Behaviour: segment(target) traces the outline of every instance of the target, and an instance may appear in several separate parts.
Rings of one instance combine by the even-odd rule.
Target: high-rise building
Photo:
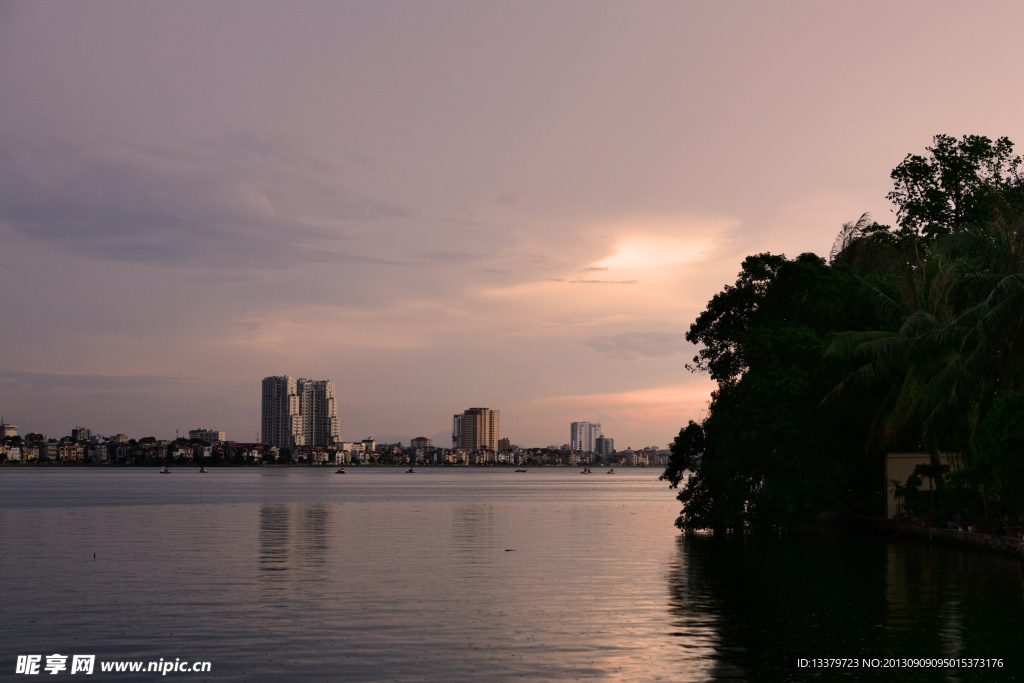
[[[486,408],[471,408],[453,417],[453,447],[471,450],[487,449],[496,451],[500,434],[500,411]]]
[[[262,402],[261,441],[279,447],[289,447],[302,444],[301,431],[301,422],[299,418],[299,400],[296,380],[288,376],[273,376],[262,379]]]
[[[72,429],[71,437],[73,441],[87,441],[91,436],[91,430],[78,426]]]
[[[595,452],[602,456],[604,459],[615,453],[614,444],[614,439],[602,435],[596,439]]]
[[[571,431],[570,448],[575,451],[594,452],[596,444],[597,437],[601,435],[601,424],[588,422],[573,422],[571,425]]]
[[[453,417],[452,444],[452,448],[455,449],[461,448],[461,442],[462,424],[463,414],[455,414]]]
[[[330,446],[339,440],[339,424],[336,409],[334,383],[326,380],[321,381],[297,379],[297,388],[300,398],[299,403],[304,446]]]
[[[262,394],[262,442],[280,447],[307,446],[331,446],[339,439],[339,424],[336,409],[333,382],[312,380],[285,376],[272,376],[263,379]]]

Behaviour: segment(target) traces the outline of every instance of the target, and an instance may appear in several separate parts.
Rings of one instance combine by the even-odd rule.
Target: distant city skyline
[[[671,2],[431,3],[263,3],[143,3],[97,0],[87,3],[11,2],[0,4],[0,182],[0,279],[5,316],[0,332],[0,414],[23,430],[65,436],[79,424],[99,434],[132,433],[167,438],[206,425],[251,442],[261,431],[261,398],[252,381],[286,372],[296,377],[333,378],[341,438],[424,436],[443,442],[453,413],[467,406],[500,406],[503,433],[522,445],[565,444],[565,425],[586,415],[622,444],[665,444],[706,408],[713,382],[684,368],[697,349],[684,336],[712,296],[734,281],[746,254],[827,254],[842,225],[865,213],[891,224],[890,171],[909,153],[922,153],[935,134],[1006,136],[1024,146],[1016,49],[1005,28],[1024,24],[1024,4],[980,1],[967,6],[877,2],[800,4]]]

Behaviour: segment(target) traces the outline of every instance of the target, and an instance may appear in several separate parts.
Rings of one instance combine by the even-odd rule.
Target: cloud
[[[549,434],[567,434],[570,421],[585,420],[601,422],[605,435],[614,438],[617,448],[655,443],[663,446],[691,419],[698,420],[706,410],[715,383],[705,377],[689,377],[686,384],[681,384],[598,394],[582,394],[547,396],[512,407],[508,421],[546,427]],[[503,412],[503,426],[506,421]]]
[[[693,345],[686,341],[684,333],[646,332],[633,332],[610,336],[603,336],[588,338],[582,344],[612,358],[631,360],[641,357],[653,358],[670,356]]]
[[[657,268],[664,266],[676,266],[701,260],[706,257],[713,247],[712,239],[705,236],[694,238],[678,238],[659,235],[629,235],[619,241],[613,254],[595,263],[591,267],[619,270],[629,270]]]
[[[549,281],[570,284],[638,284],[639,280],[634,279],[630,280],[595,280],[575,279],[569,280],[562,278],[548,278]]]
[[[584,408],[665,410],[677,412],[680,407],[696,403],[702,405],[710,399],[710,392],[716,385],[710,380],[702,378],[690,384],[667,386],[610,393],[551,396],[538,399],[533,402],[540,405],[570,405]]]
[[[424,254],[424,257],[432,261],[454,264],[469,263],[481,261],[485,257],[480,254],[465,252],[431,252]]]
[[[92,140],[82,143],[59,137],[19,133],[0,146],[0,222],[20,236],[105,260],[215,266],[219,268],[288,267],[311,261],[334,263],[394,263],[360,253],[360,225],[406,219],[412,213],[403,207],[356,193],[339,180],[339,168],[334,162],[304,154],[281,143],[241,135],[173,150]]]
[[[57,389],[80,389],[96,391],[126,389],[142,389],[181,383],[181,379],[169,377],[146,375],[136,375],[122,376],[91,374],[83,375],[43,373],[0,370],[0,383],[13,389],[18,388],[36,391],[45,391]]]

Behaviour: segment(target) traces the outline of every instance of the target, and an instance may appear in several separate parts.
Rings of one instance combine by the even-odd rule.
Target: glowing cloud
[[[713,241],[710,237],[688,238],[678,238],[661,236],[631,235],[621,239],[616,246],[616,252],[612,255],[591,264],[590,269],[601,269],[631,271],[638,271],[667,266],[673,266],[696,262],[705,259],[713,248]]]

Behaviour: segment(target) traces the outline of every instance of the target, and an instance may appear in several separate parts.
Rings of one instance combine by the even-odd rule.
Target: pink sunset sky
[[[705,409],[712,383],[683,368],[695,352],[683,335],[710,298],[735,278],[745,254],[827,252],[843,223],[867,213],[891,223],[888,174],[908,152],[922,153],[934,134],[1004,136],[1024,144],[1024,96],[1017,30],[1024,25],[1024,4],[1013,2],[373,2],[6,2],[0,5],[0,197],[0,415],[22,429],[60,437],[79,424],[102,434],[167,437],[199,427],[223,429],[231,439],[252,440],[259,428],[260,378],[278,373],[336,382],[342,438],[431,436],[446,446],[452,414],[477,405],[501,410],[502,435],[525,447],[566,443],[571,420],[599,421],[618,448],[663,445]]]

